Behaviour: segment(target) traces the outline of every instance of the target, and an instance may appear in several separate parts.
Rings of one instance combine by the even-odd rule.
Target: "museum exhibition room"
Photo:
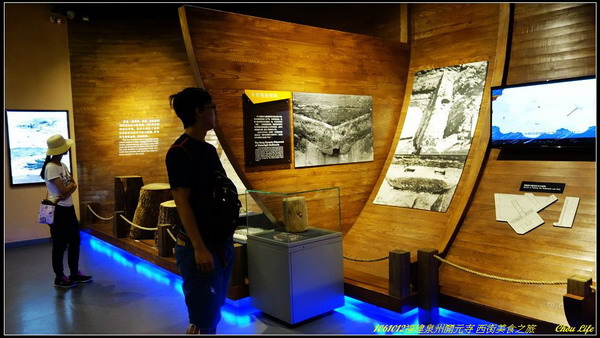
[[[185,129],[170,103],[170,96],[192,86],[210,92],[216,122],[202,143],[214,149],[232,186],[236,208],[227,238],[233,237],[233,264],[215,333],[227,335],[304,334],[335,335],[406,334],[423,335],[596,334],[596,219],[596,3],[487,3],[4,3],[4,334],[145,335],[184,334],[188,325],[185,289],[175,252],[183,245],[180,191],[167,172],[166,154]],[[80,239],[79,281],[65,275],[68,285],[56,282],[57,224],[45,218],[63,210],[48,197],[47,179],[42,178],[58,133],[67,147],[59,161],[76,188],[70,192]],[[218,203],[214,215],[224,213]]]

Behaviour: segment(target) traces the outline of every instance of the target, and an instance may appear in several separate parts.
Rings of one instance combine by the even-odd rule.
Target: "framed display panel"
[[[470,147],[477,121],[484,89],[487,70],[487,61],[477,62],[420,71],[416,73],[407,114],[392,162],[374,200],[374,204],[403,207],[441,212],[446,212],[459,182]]]
[[[293,92],[294,143],[295,163],[295,168],[327,165],[373,161],[374,157],[373,145],[372,96],[307,93],[301,93]]]
[[[244,137],[245,163],[247,167],[253,167],[268,166],[271,170],[273,165],[277,165],[277,168],[288,168],[291,162],[290,129],[290,106],[291,92],[246,90],[242,97],[244,117]]]
[[[11,186],[25,185],[30,184],[43,184],[44,180],[39,175],[46,157],[47,145],[46,141],[51,135],[59,134],[66,138],[70,138],[69,129],[68,110],[15,110],[5,109],[7,136],[7,144],[9,155],[9,163]],[[68,156],[63,157],[62,162],[66,164],[70,172],[72,171],[70,152]]]

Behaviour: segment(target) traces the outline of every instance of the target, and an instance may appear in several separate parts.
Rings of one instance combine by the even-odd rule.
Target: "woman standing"
[[[75,141],[69,139],[65,139],[60,135],[54,135],[47,139],[47,156],[40,175],[45,181],[48,192],[48,199],[56,204],[54,223],[50,225],[51,236],[53,245],[52,252],[52,263],[55,276],[54,286],[61,287],[72,287],[79,283],[92,281],[92,276],[87,276],[78,270],[80,246],[79,222],[76,217],[73,201],[71,196],[77,187],[66,165],[61,162],[62,158],[69,150]],[[71,273],[68,277],[64,274],[63,265],[64,252],[68,250],[68,265]]]

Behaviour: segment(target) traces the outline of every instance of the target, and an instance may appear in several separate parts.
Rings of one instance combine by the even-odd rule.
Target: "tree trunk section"
[[[132,223],[145,228],[156,228],[158,223],[158,217],[160,205],[163,202],[173,199],[169,184],[165,183],[154,183],[146,185],[141,188],[138,204],[134,215]],[[144,230],[134,226],[131,226],[130,233],[130,238],[135,239],[154,239],[154,231]]]

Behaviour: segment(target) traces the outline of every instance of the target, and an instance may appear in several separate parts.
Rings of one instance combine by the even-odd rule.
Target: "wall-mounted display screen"
[[[497,87],[492,87],[491,141],[491,147],[498,148],[594,148],[596,138],[596,77],[586,77]]]
[[[51,135],[59,134],[66,138],[70,138],[69,133],[68,110],[6,110],[6,124],[7,132],[11,185],[37,184],[44,183],[44,180],[39,176],[46,157],[47,145],[47,140]],[[62,162],[66,164],[70,172],[72,173],[70,153],[62,158]]]

